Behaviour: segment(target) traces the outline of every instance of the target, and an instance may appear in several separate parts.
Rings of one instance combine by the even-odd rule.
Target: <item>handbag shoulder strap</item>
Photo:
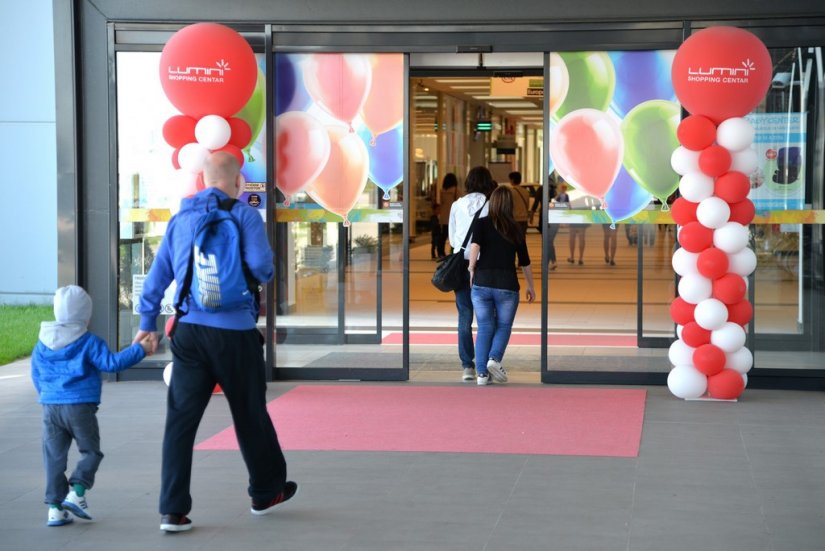
[[[465,236],[464,240],[462,244],[461,251],[466,250],[466,248],[472,233],[472,229],[481,212],[486,205],[488,201],[486,198],[484,203],[476,212],[472,220]]]

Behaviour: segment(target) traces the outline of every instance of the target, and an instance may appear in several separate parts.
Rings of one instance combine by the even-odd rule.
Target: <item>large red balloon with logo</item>
[[[729,118],[743,116],[752,111],[765,97],[772,79],[772,64],[769,52],[763,43],[752,33],[735,27],[719,26],[701,30],[690,36],[678,49],[672,65],[672,80],[676,96],[685,109],[692,113],[706,116],[718,124]]]
[[[173,105],[184,114],[197,119],[209,114],[213,114],[228,118],[240,111],[252,95],[257,81],[257,63],[251,47],[239,33],[225,26],[213,23],[199,23],[182,28],[172,36],[163,48],[159,66],[160,81],[165,94]]]

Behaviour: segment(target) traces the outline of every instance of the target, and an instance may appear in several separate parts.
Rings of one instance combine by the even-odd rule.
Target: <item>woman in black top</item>
[[[489,204],[489,216],[478,219],[473,227],[472,242],[470,247],[469,266],[472,287],[471,296],[478,327],[475,349],[477,380],[478,385],[488,385],[491,379],[496,382],[507,382],[507,373],[501,364],[510,336],[519,301],[519,284],[516,269],[516,258],[524,274],[527,285],[526,300],[533,303],[535,296],[530,260],[525,238],[513,217],[513,198],[506,187],[498,187],[491,193]]]

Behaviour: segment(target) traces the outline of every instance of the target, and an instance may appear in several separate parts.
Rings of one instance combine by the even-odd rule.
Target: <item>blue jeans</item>
[[[80,404],[43,404],[43,435],[42,442],[44,466],[46,471],[46,485],[45,502],[49,504],[61,504],[69,491],[69,484],[80,484],[87,489],[91,489],[94,483],[96,473],[103,457],[100,447],[99,425],[96,416],[98,405],[90,403]],[[76,441],[80,458],[68,481],[65,474],[69,450],[73,439]]]
[[[469,288],[454,291],[455,295],[456,307],[458,311],[458,348],[459,356],[463,368],[474,368],[474,348],[472,326],[474,312],[470,288]]]
[[[477,375],[486,375],[487,371],[486,366],[487,360],[492,359],[501,363],[508,343],[519,302],[519,292],[510,290],[477,286],[473,285],[471,292],[472,302],[475,310],[478,329],[476,339],[476,357],[479,361],[477,367]]]

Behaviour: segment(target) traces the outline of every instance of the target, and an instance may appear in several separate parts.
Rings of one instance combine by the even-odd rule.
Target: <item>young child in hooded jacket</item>
[[[92,302],[90,297],[80,286],[70,285],[57,289],[54,300],[55,321],[42,322],[38,341],[32,353],[32,379],[43,408],[43,430],[42,445],[46,479],[45,503],[49,505],[47,526],[61,526],[74,521],[69,512],[80,518],[91,520],[84,492],[92,488],[96,472],[102,459],[99,430],[96,414],[101,397],[101,383],[100,372],[119,372],[137,364],[152,348],[147,339],[116,353],[112,353],[103,339],[89,332],[87,328],[92,312]],[[65,474],[68,453],[74,439],[81,457],[68,480]]]

